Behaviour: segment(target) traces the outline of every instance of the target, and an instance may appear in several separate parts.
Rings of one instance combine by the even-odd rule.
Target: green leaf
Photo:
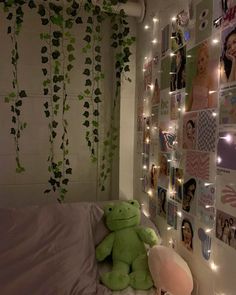
[[[61,27],[62,27],[63,23],[63,16],[61,15],[57,15],[55,16],[51,16],[50,18],[53,24],[57,25]]]
[[[54,92],[57,92],[62,88],[56,85],[54,85]]]
[[[38,9],[38,13],[41,17],[45,16],[46,11],[45,10],[44,6],[40,4],[39,3]]]
[[[47,101],[46,103],[45,101],[44,106],[47,110],[49,106],[48,102]]]
[[[74,66],[70,64],[68,65],[67,66],[67,70],[70,71],[71,71],[73,67]]]
[[[16,117],[14,116],[12,116],[12,121],[15,125],[16,121]]]
[[[60,100],[60,97],[56,95],[53,95],[53,102],[58,102],[56,101]]]
[[[101,66],[102,65],[98,64],[95,66],[95,70],[99,72],[101,72]]]
[[[69,20],[66,20],[65,25],[66,28],[71,29],[73,26],[73,21],[71,19],[67,19]]]
[[[60,46],[60,40],[58,39],[52,39],[52,42],[53,46],[58,47]]]
[[[101,101],[99,97],[97,95],[94,99],[95,104],[96,103],[100,103]]]
[[[90,112],[86,111],[83,113],[83,117],[84,115],[87,119],[89,117],[89,113]]]
[[[61,32],[59,31],[54,31],[53,34],[54,38],[57,39],[61,38],[63,36]]]
[[[87,57],[85,61],[85,64],[92,64],[92,62],[91,58]]]
[[[88,35],[86,35],[83,40],[89,43],[91,42],[91,37]]]
[[[42,56],[41,60],[43,64],[48,62],[48,57]]]
[[[88,120],[87,120],[86,121],[85,120],[83,124],[85,127],[89,127],[90,124]]]
[[[76,20],[77,25],[78,24],[82,24],[83,22],[81,17],[77,17]]]
[[[95,116],[99,116],[99,111],[98,110],[94,110],[93,115]]]
[[[98,127],[99,125],[97,121],[93,120],[92,123],[92,124],[94,127]]]
[[[49,22],[50,21],[46,18],[43,18],[41,19],[42,25],[47,25]]]
[[[98,96],[96,95],[101,95],[102,94],[99,88],[96,88],[94,92],[95,95]]]
[[[11,128],[11,132],[10,133],[14,135],[16,134],[16,132],[14,128]]]
[[[100,54],[101,48],[100,46],[96,46],[95,49],[95,50],[98,54],[99,52]]]
[[[68,44],[67,47],[67,51],[70,52],[75,50],[76,49],[72,46],[74,45]]]
[[[82,95],[78,95],[78,99],[81,100],[85,99],[84,98],[84,96]]]
[[[4,100],[5,100],[6,103],[9,103],[10,101],[10,99],[7,95]]]
[[[47,70],[48,69],[44,68],[42,70],[44,76],[48,75],[47,74]]]
[[[73,62],[71,61],[75,60],[75,58],[73,54],[69,54],[68,58],[69,62]]]
[[[44,91],[44,95],[48,95],[49,91],[47,88],[44,88],[43,91]]]
[[[20,97],[22,98],[27,97],[27,95],[25,91],[26,90],[21,90],[19,94]]]
[[[68,168],[67,170],[66,168],[66,174],[72,174],[72,168]]]
[[[92,81],[90,79],[86,79],[85,86],[92,86]]]
[[[56,49],[53,53],[52,51],[52,56],[54,60],[59,58],[60,54],[61,53],[57,50]]]
[[[87,95],[91,94],[90,93],[90,90],[88,89],[87,89],[83,92]]]
[[[33,0],[30,0],[28,4],[29,8],[32,8],[30,9],[36,8],[36,5]]]
[[[89,76],[90,74],[90,70],[86,68],[83,73],[84,75]]]
[[[41,49],[41,53],[43,54],[47,52],[47,47],[45,46],[44,45]]]
[[[86,101],[84,104],[85,109],[86,108],[89,108],[90,106],[89,102]]]
[[[44,110],[46,117],[48,117],[50,116],[50,113],[47,109],[45,112]]]
[[[95,59],[97,62],[101,62],[101,55],[97,55],[96,54]]]
[[[52,137],[54,138],[58,135],[57,134],[53,129],[52,133]]]
[[[93,20],[92,17],[89,16],[87,20],[87,23],[93,24]]]
[[[18,107],[22,106],[22,100],[18,100],[15,104],[16,107]]]
[[[67,179],[63,179],[62,184],[67,185],[69,181],[69,179],[65,178]]]

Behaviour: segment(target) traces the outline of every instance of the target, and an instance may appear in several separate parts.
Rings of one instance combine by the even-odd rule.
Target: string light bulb
[[[151,27],[149,25],[145,25],[144,28],[146,30],[147,30]]]
[[[152,43],[155,44],[157,43],[157,39],[156,38],[152,40]]]

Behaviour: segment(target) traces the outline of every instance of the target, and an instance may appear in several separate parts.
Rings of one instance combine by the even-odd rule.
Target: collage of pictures
[[[179,237],[182,244],[188,251],[193,252],[195,248],[194,241],[198,238],[202,246],[202,255],[205,260],[209,260],[212,238],[236,249],[236,108],[236,0],[224,1],[203,0],[196,3],[192,1],[188,11],[184,10],[180,12],[172,22],[164,27],[161,32],[162,41],[159,55],[152,60],[145,61],[143,94],[138,103],[138,133],[142,133],[142,177],[143,191],[149,194],[149,202],[150,216],[154,221],[157,215],[165,219],[170,227],[179,232]],[[149,112],[147,106],[146,99],[149,99]],[[210,235],[205,229],[211,229]]]

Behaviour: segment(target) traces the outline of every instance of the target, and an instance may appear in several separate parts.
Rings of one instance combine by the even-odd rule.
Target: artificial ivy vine
[[[70,83],[70,74],[73,68],[76,57],[74,53],[76,37],[70,32],[74,25],[83,23],[82,17],[79,15],[80,5],[76,0],[67,0],[64,5],[51,1],[41,1],[39,5],[33,0],[28,1],[18,0],[0,0],[3,4],[6,17],[9,21],[8,32],[11,38],[12,46],[13,91],[6,97],[5,101],[11,103],[12,123],[11,133],[14,137],[16,148],[16,154],[17,172],[23,172],[24,168],[21,163],[19,141],[22,131],[28,125],[20,119],[23,99],[27,97],[26,91],[20,88],[18,78],[18,63],[19,59],[18,46],[18,38],[23,21],[24,14],[23,9],[26,2],[29,8],[36,9],[46,30],[39,35],[43,43],[41,50],[41,58],[43,78],[44,109],[45,115],[48,120],[50,149],[48,160],[48,170],[50,174],[49,183],[51,187],[47,189],[45,193],[53,191],[58,193],[58,201],[63,202],[66,194],[69,181],[69,176],[72,172],[69,159],[68,123],[66,115],[70,107],[68,99],[68,87]],[[113,158],[119,135],[119,128],[116,124],[115,116],[119,102],[121,79],[122,74],[129,71],[129,65],[130,47],[134,41],[133,37],[128,37],[129,33],[128,23],[125,18],[124,12],[120,11],[119,15],[112,14],[112,6],[120,2],[124,3],[128,0],[103,0],[103,13],[99,6],[94,6],[90,0],[84,0],[83,5],[86,15],[86,26],[84,39],[85,45],[82,50],[85,56],[83,74],[85,78],[85,89],[78,95],[78,99],[83,101],[83,113],[84,119],[83,124],[86,129],[86,139],[93,162],[98,162],[98,143],[102,142],[103,149],[100,169],[99,184],[101,190],[105,190],[105,183],[110,172]],[[102,34],[101,29],[102,23],[106,17],[110,17],[112,26],[112,46],[115,51],[116,90],[111,113],[111,122],[104,140],[100,140],[99,127],[100,104],[103,100],[102,96],[101,83],[105,76],[102,70],[102,55],[101,48]],[[60,147],[58,152],[58,142]]]
[[[13,89],[5,98],[5,102],[10,103],[12,116],[11,119],[13,125],[10,132],[14,138],[16,157],[16,172],[19,173],[26,171],[22,164],[20,156],[20,139],[22,131],[26,128],[27,125],[28,124],[21,119],[21,109],[23,104],[23,100],[27,97],[26,91],[20,88],[18,77],[18,64],[19,60],[18,41],[18,37],[20,33],[24,17],[24,13],[22,7],[25,5],[26,1],[15,1],[10,0],[6,1],[2,1],[4,6],[4,11],[7,15],[6,19],[10,22],[7,29],[7,33],[10,37],[12,45],[11,56],[12,72],[13,76],[12,85]]]
[[[63,203],[69,181],[68,175],[72,173],[72,168],[70,167],[69,154],[68,122],[66,118],[66,113],[70,108],[68,97],[68,86],[70,83],[70,73],[74,66],[75,57],[74,52],[75,37],[71,34],[70,29],[72,29],[75,23],[81,23],[81,19],[77,17],[78,12],[80,5],[76,2],[67,0],[69,5],[65,8],[50,1],[47,7],[41,4],[38,7],[38,12],[41,18],[42,25],[49,27],[49,31],[45,33],[41,33],[40,37],[44,42],[41,51],[42,72],[45,77],[43,83],[46,101],[44,104],[45,114],[49,121],[49,127],[50,135],[49,139],[50,143],[50,153],[48,158],[50,178],[49,182],[52,187],[44,192],[48,194],[51,190],[59,192],[58,201]],[[55,142],[59,134],[59,127],[61,127],[61,139],[60,148],[62,156],[60,160],[56,155],[57,151]]]
[[[135,42],[135,38],[128,36],[130,32],[126,16],[123,10],[120,10],[119,15],[111,14],[111,6],[116,5],[120,2],[124,3],[128,1],[126,0],[121,1],[115,0],[111,0],[109,1],[104,1],[103,5],[103,9],[107,11],[110,15],[112,28],[111,45],[114,49],[115,53],[115,95],[112,106],[111,114],[110,127],[106,134],[105,140],[103,142],[102,156],[100,168],[99,182],[99,186],[103,192],[104,191],[106,181],[112,169],[112,164],[115,153],[118,146],[119,134],[119,126],[115,116],[117,109],[119,105],[121,82],[122,75],[130,82],[132,82],[130,78],[126,76],[126,73],[130,71],[129,64],[129,58],[131,54],[130,50],[130,46]]]

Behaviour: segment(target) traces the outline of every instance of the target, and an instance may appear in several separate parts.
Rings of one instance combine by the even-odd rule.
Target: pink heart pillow
[[[173,295],[190,295],[193,289],[193,281],[191,272],[187,264],[182,257],[178,254],[172,249],[164,246],[155,246],[150,249],[148,259],[149,267],[155,286],[159,289],[165,290]]]

